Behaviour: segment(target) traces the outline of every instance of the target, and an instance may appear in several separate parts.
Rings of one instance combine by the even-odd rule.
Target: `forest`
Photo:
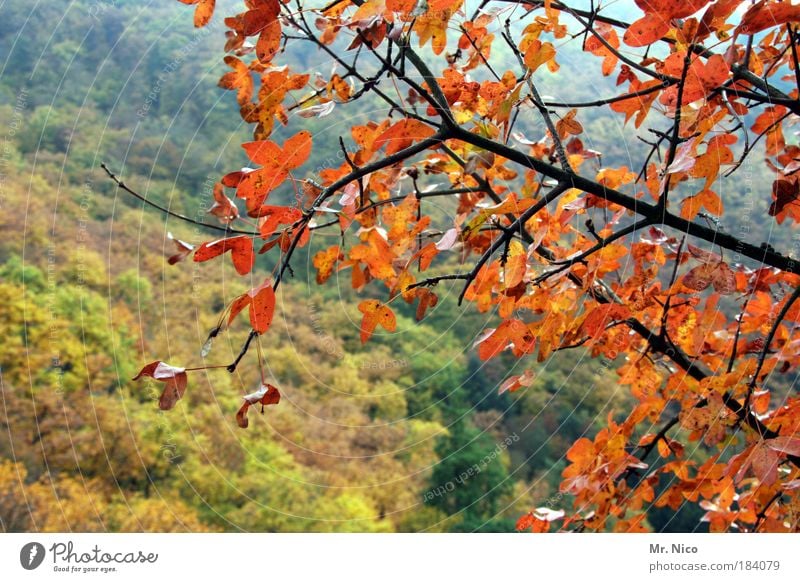
[[[681,410],[682,399],[665,397],[660,410],[640,411],[653,377],[664,395],[677,392],[677,368],[620,338],[581,340],[589,308],[569,320],[570,291],[554,291],[544,300],[552,313],[562,312],[560,332],[540,329],[538,350],[492,344],[491,333],[510,322],[508,297],[479,296],[477,280],[461,305],[461,283],[447,278],[474,262],[491,239],[442,255],[412,284],[437,295],[423,308],[369,265],[340,268],[339,247],[355,248],[342,229],[314,231],[286,268],[260,254],[245,280],[236,258],[186,259],[235,225],[220,212],[220,179],[255,163],[241,143],[286,143],[304,131],[315,137],[302,176],[327,187],[363,149],[337,141],[354,127],[373,128],[389,114],[377,94],[364,90],[355,109],[344,105],[361,86],[317,46],[288,38],[279,53],[280,66],[252,70],[290,87],[292,71],[319,79],[313,95],[333,94],[330,100],[286,98],[291,123],[246,119],[240,59],[225,55],[225,17],[241,11],[241,2],[218,0],[209,24],[194,26],[205,2],[76,1],[39,3],[8,0],[0,7],[0,138],[0,300],[0,388],[0,532],[503,532],[547,530],[580,505],[585,491],[563,486],[579,465],[579,448],[627,422],[633,409],[642,413],[626,451],[657,449],[627,481],[625,511],[610,510],[596,523],[585,513],[578,528],[600,531],[706,532],[769,525],[774,532],[798,530],[797,468],[784,461],[800,453],[796,416],[771,421],[766,408],[796,407],[796,361],[787,356],[769,377],[769,387],[755,391],[757,416],[782,438],[779,490],[760,491],[765,474],[757,467],[743,484],[759,510],[719,508],[734,488],[721,468],[754,444],[730,421],[721,428],[684,415],[665,438],[658,417]],[[788,224],[776,226],[771,138],[757,139],[737,174],[711,176],[716,196],[675,207],[705,228],[765,236],[770,250],[796,257],[798,236]],[[559,119],[584,141],[568,154],[581,158],[581,173],[604,176],[611,189],[633,181],[652,153],[645,139],[663,137],[663,118],[625,123],[633,113],[595,107]],[[683,344],[713,352],[703,338],[717,318],[761,308],[766,322],[743,329],[719,324],[747,356],[758,357],[775,315],[797,282],[789,276],[767,281],[758,293],[729,290],[722,299],[674,294],[682,321],[668,323]],[[652,242],[665,234],[656,228],[635,233],[628,217],[608,218],[620,208],[591,204],[570,194],[558,203],[563,225],[578,224],[566,239],[608,240],[613,229],[631,228],[628,242],[660,266],[664,293],[689,246],[710,281],[698,291],[723,290],[710,266],[711,245]],[[582,34],[559,39],[556,70],[543,61],[535,76],[542,100],[584,102],[621,92],[616,76],[599,75],[602,47],[589,52]],[[253,314],[227,317],[231,302],[256,296],[258,285],[278,272],[275,312],[245,358],[239,359],[257,327]],[[419,206],[385,205],[415,225],[423,194],[455,186],[445,162],[428,159],[426,170],[407,174],[401,188],[419,193]],[[511,136],[517,148],[554,163],[559,152],[535,153],[549,129],[532,108],[522,109]],[[160,379],[136,380],[154,360],[178,364],[190,372],[189,387],[165,406]],[[529,179],[479,152],[470,154],[472,169],[534,201]],[[467,202],[431,196],[423,206],[434,224],[452,224]],[[621,283],[633,274],[608,247],[596,276]],[[609,18],[636,21],[643,11],[632,2],[606,9]],[[300,196],[288,181],[271,195],[270,204],[290,205]],[[491,63],[518,64],[513,49],[495,41]],[[261,385],[279,387],[280,404],[247,397]],[[447,228],[411,231],[410,240],[443,241]],[[237,229],[264,225],[240,204]],[[499,268],[508,280],[508,257],[532,242],[507,244]],[[554,246],[563,260],[574,248],[557,245],[553,228],[536,240]],[[379,315],[390,301],[391,322],[363,323],[373,305]],[[359,74],[381,75],[381,60],[364,56]],[[794,325],[776,332],[783,346],[797,350]],[[734,113],[747,128],[760,122],[761,109]],[[473,45],[460,48],[477,70],[484,53]],[[798,101],[793,74],[773,81]],[[797,133],[787,129],[781,148],[797,151]],[[565,343],[544,347],[546,333],[560,334]],[[376,204],[391,197],[370,181]],[[493,136],[489,121],[474,122],[482,136]],[[491,225],[479,208],[475,231]],[[352,204],[365,192],[343,189]],[[703,365],[728,365],[710,355]],[[513,288],[529,280],[524,267]],[[650,291],[648,307],[662,300]],[[384,211],[386,231],[395,228]]]

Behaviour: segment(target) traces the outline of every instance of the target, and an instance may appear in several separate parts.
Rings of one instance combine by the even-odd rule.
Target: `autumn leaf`
[[[498,395],[501,395],[506,392],[514,392],[524,387],[528,387],[532,385],[536,378],[536,374],[531,370],[525,370],[524,374],[511,376],[504,381],[500,386],[498,390]]]
[[[261,165],[260,169],[248,172],[240,176],[237,185],[237,196],[246,200],[248,213],[256,213],[268,195],[285,181],[291,171],[302,165],[309,157],[312,147],[312,137],[310,132],[303,130],[289,138],[282,147],[271,141],[267,140],[246,143],[242,146],[250,159],[255,163]]]
[[[253,93],[253,81],[249,67],[239,59],[234,56],[229,55],[224,58],[224,62],[234,70],[224,74],[218,82],[218,86],[224,89],[237,91],[237,100],[240,105],[243,105],[251,100]]]
[[[572,109],[560,118],[556,123],[556,130],[560,138],[563,139],[570,135],[578,135],[583,132],[583,127],[575,118],[577,114],[577,109]]]
[[[416,312],[416,320],[421,321],[424,317],[428,309],[437,305],[438,301],[438,296],[427,288],[416,288],[415,296],[418,301],[418,306]]]
[[[358,307],[363,315],[361,326],[361,342],[365,344],[379,324],[390,333],[396,330],[396,319],[395,315],[389,307],[376,300],[365,300],[360,303]]]
[[[457,12],[463,3],[463,0],[447,0],[444,2],[440,2],[441,6],[439,10],[434,9],[429,6],[428,10],[418,16],[413,30],[417,34],[420,48],[425,46],[430,39],[431,42],[431,48],[435,55],[441,54],[444,50],[447,44],[447,33],[448,23],[453,14]]]
[[[671,27],[671,21],[678,18],[682,18],[692,15],[708,4],[709,0],[636,0],[637,5],[646,15],[630,24],[623,38],[626,44],[633,47],[642,47],[652,44],[667,34]]]
[[[504,269],[504,285],[506,289],[515,287],[521,283],[526,275],[528,259],[526,249],[519,241],[514,240],[509,243],[508,252],[505,260]]]
[[[214,203],[207,212],[215,216],[224,224],[229,224],[238,218],[239,214],[238,208],[235,205],[224,193],[224,187],[222,183],[215,183],[213,191]]]
[[[764,444],[773,450],[787,455],[800,456],[800,437],[788,436],[779,436],[764,441]]]
[[[779,225],[788,215],[796,222],[800,221],[800,206],[797,202],[800,195],[800,183],[793,181],[780,179],[773,182],[772,191],[773,201],[768,210],[768,214],[775,217]]]
[[[656,79],[642,83],[636,79],[630,83],[628,94],[630,97],[618,100],[610,105],[611,109],[620,113],[625,113],[625,123],[635,115],[635,127],[639,128],[646,118],[653,103],[659,94],[655,89],[663,86],[662,82]]]
[[[236,416],[236,420],[239,427],[243,428],[247,428],[249,424],[248,413],[249,408],[256,404],[261,404],[263,413],[263,406],[270,405],[275,405],[279,403],[281,395],[278,389],[271,384],[263,383],[258,390],[243,397],[244,402],[238,411]]]
[[[529,45],[524,55],[524,59],[525,65],[529,68],[531,72],[535,72],[542,64],[548,64],[552,70],[558,66],[555,63],[556,50],[550,42],[542,42],[535,38]]]
[[[184,4],[196,6],[194,18],[194,26],[198,28],[206,26],[210,20],[213,14],[215,6],[215,0],[178,0]]]
[[[518,519],[515,528],[519,531],[530,529],[532,533],[545,533],[549,531],[551,522],[562,519],[565,515],[564,510],[553,510],[546,507],[540,507]]]
[[[717,292],[724,294],[732,294],[736,289],[735,274],[726,263],[720,262],[715,264],[705,263],[693,268],[682,277],[682,284],[689,289],[696,292],[702,291],[712,285]]]
[[[304,107],[297,112],[298,116],[305,118],[322,118],[330,115],[333,111],[336,105],[334,101],[329,101]]]
[[[752,35],[769,28],[792,22],[796,22],[800,21],[800,5],[794,4],[788,1],[777,1],[760,0],[751,6],[742,17],[736,32],[745,35]]]
[[[384,144],[386,144],[386,155],[392,155],[412,145],[414,142],[423,140],[431,136],[435,133],[432,127],[418,120],[406,118],[395,123],[374,140],[373,145],[374,149],[378,149]]]
[[[173,265],[183,260],[194,250],[194,246],[181,240],[174,238],[171,232],[168,231],[167,238],[172,241],[176,248],[177,253],[168,257],[168,264]]]
[[[718,195],[711,190],[705,189],[693,196],[690,196],[681,201],[681,209],[680,213],[681,217],[691,220],[704,208],[709,212],[717,216],[721,215],[723,210],[722,202]]]
[[[274,233],[280,225],[284,224],[291,225],[297,223],[303,216],[302,211],[296,207],[291,207],[268,205],[261,205],[260,207],[247,214],[254,218],[259,218],[259,231],[262,238],[266,239]]]
[[[339,246],[335,245],[315,254],[312,260],[313,265],[317,270],[316,280],[318,284],[322,284],[330,277],[337,262],[343,260],[344,256]]]
[[[259,36],[255,46],[258,59],[265,64],[272,60],[279,48],[281,37],[281,27],[278,17],[280,13],[280,0],[249,0],[247,4],[249,10],[233,19],[226,19],[226,24],[235,29],[245,36]]]
[[[488,360],[498,355],[509,346],[513,353],[518,357],[524,354],[533,352],[537,339],[533,334],[529,326],[519,319],[506,319],[495,329],[488,329],[475,341],[473,347],[477,347],[479,357],[483,360]]]
[[[605,76],[609,76],[615,68],[619,60],[618,56],[613,52],[619,49],[620,44],[618,36],[615,29],[608,23],[598,22],[595,28],[597,35],[589,35],[584,44],[584,50],[588,51],[597,56],[605,57],[602,64],[601,72]]]
[[[592,309],[584,320],[579,332],[593,340],[597,340],[605,330],[607,326],[617,321],[623,321],[630,316],[630,309],[626,306],[612,303],[597,306]]]
[[[184,395],[187,384],[187,376],[185,368],[175,367],[160,361],[155,361],[145,366],[133,379],[134,381],[144,377],[150,377],[160,382],[165,383],[165,387],[159,399],[159,408],[162,410],[168,410],[172,409],[180,398]]]
[[[263,334],[267,332],[271,324],[274,314],[276,299],[275,293],[271,282],[268,278],[259,286],[238,297],[232,302],[228,319],[229,325],[235,318],[245,307],[249,307],[249,316],[252,329],[258,333]]]
[[[252,240],[249,236],[238,236],[204,243],[194,252],[194,262],[205,262],[230,251],[233,263],[236,270],[239,275],[245,275],[251,271],[255,263],[255,257]]]
[[[650,45],[663,36],[670,30],[670,17],[659,13],[649,13],[630,24],[623,37],[623,41],[629,46],[634,47],[641,47]]]

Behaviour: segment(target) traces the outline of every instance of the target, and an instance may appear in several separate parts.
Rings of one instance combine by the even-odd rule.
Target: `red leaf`
[[[775,451],[766,446],[756,446],[752,451],[750,459],[752,466],[753,473],[763,484],[768,486],[773,484],[777,480],[778,474],[778,466],[779,458]]]
[[[204,243],[194,252],[194,262],[204,262],[214,258],[226,252],[231,251],[232,260],[237,272],[241,275],[245,275],[251,271],[255,262],[255,256],[252,241],[249,236],[238,236]]]
[[[776,2],[772,1],[761,0],[749,8],[742,18],[736,32],[738,34],[751,35],[769,28],[779,26],[786,23],[800,21],[800,6],[787,1]]]
[[[270,327],[274,314],[276,298],[273,288],[268,279],[264,284],[248,293],[251,297],[250,308],[249,312],[251,325],[254,330],[261,334],[265,333]]]
[[[248,212],[248,215],[254,218],[261,218],[259,230],[262,238],[266,239],[275,232],[281,224],[293,224],[302,218],[302,212],[299,208],[269,205],[262,205],[258,209]]]
[[[270,327],[274,314],[276,299],[273,287],[268,277],[261,285],[248,291],[235,299],[231,304],[228,319],[228,326],[245,307],[249,307],[249,317],[251,326],[253,330],[261,334],[266,333]]]
[[[724,294],[732,294],[736,289],[735,273],[730,269],[726,263],[721,262],[716,264],[705,263],[691,269],[682,279],[682,284],[693,291],[702,291],[713,284],[714,289],[718,292]]]

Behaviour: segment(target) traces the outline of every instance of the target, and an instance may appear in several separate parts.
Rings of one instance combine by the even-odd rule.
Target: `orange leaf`
[[[320,251],[314,255],[312,262],[317,271],[316,282],[321,284],[328,280],[332,273],[336,263],[344,258],[342,251],[338,245],[334,245],[325,250]]]
[[[389,307],[376,300],[365,300],[360,303],[358,308],[364,315],[361,326],[361,341],[363,345],[371,336],[378,325],[390,332],[396,331],[396,319],[395,315]]]
[[[527,270],[527,254],[525,248],[519,241],[513,240],[509,245],[508,253],[504,267],[504,285],[506,289],[511,289],[522,283]]]
[[[587,316],[581,326],[581,331],[594,340],[598,339],[608,325],[616,321],[620,321],[624,320],[630,316],[630,311],[627,306],[611,303],[609,304],[599,305],[592,310]]]
[[[514,392],[523,387],[528,387],[532,385],[536,378],[535,373],[531,370],[527,370],[522,374],[509,377],[502,383],[498,390],[498,396],[506,392]]]
[[[711,213],[717,216],[721,215],[723,210],[722,202],[718,195],[711,190],[706,189],[693,196],[690,196],[681,201],[681,217],[691,220],[697,215],[701,208],[705,208]]]
[[[429,137],[435,133],[433,128],[418,120],[405,118],[394,124],[375,139],[373,146],[377,151],[385,142],[387,155],[391,155],[400,151],[410,146],[416,141],[420,141]]]
[[[626,31],[623,37],[624,42],[629,46],[634,47],[642,47],[647,46],[655,42],[665,35],[670,30],[670,18],[661,13],[648,13],[641,18],[633,22]]]
[[[283,147],[282,165],[291,170],[297,168],[307,161],[312,148],[312,137],[309,131],[304,130],[287,139]]]
[[[549,42],[542,42],[537,39],[533,39],[525,52],[524,59],[525,65],[533,72],[537,70],[541,65],[551,61],[556,68],[554,57],[556,56],[555,47]]]
[[[213,14],[215,6],[215,0],[179,0],[181,2],[188,5],[196,5],[194,20],[194,26],[198,28],[206,26],[210,20]]]

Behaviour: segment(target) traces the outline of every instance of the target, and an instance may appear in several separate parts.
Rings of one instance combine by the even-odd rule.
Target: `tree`
[[[785,133],[800,113],[800,74],[796,44],[800,7],[785,1],[636,0],[637,9],[619,16],[595,5],[587,9],[554,0],[485,0],[470,6],[463,0],[338,0],[312,7],[299,0],[247,0],[245,12],[225,18],[227,72],[219,86],[236,92],[243,120],[254,125],[254,141],[242,145],[254,168],[229,172],[215,185],[212,214],[220,223],[202,223],[158,206],[163,213],[218,231],[218,237],[196,246],[179,240],[169,262],[214,260],[228,253],[239,276],[251,276],[257,262],[273,266],[271,275],[225,307],[209,342],[246,309],[252,328],[234,362],[221,365],[232,373],[251,350],[261,359],[260,336],[269,331],[275,309],[275,292],[292,269],[298,250],[311,244],[317,283],[323,284],[335,272],[350,270],[352,287],[371,296],[360,303],[362,341],[397,328],[397,304],[415,304],[418,320],[437,306],[443,287],[482,312],[497,311],[499,324],[480,333],[475,350],[483,361],[508,353],[544,360],[558,350],[584,350],[614,369],[635,403],[596,434],[578,439],[567,451],[559,507],[541,507],[519,519],[518,529],[641,531],[647,525],[647,509],[697,504],[712,531],[798,531],[798,488],[800,484],[800,403],[789,380],[799,364],[800,268],[787,247],[788,235],[759,240],[757,230],[783,232],[800,218],[800,148]],[[560,69],[559,55],[576,43],[585,54],[595,88],[607,77],[619,88],[592,98],[553,100],[542,95],[541,80]],[[616,117],[640,138],[644,152],[633,166],[603,164],[601,144],[586,147],[583,121],[599,114]],[[720,194],[721,180],[751,166],[761,154],[773,179],[744,194],[769,204],[768,219],[748,216],[732,231],[742,196]],[[311,178],[308,161],[322,158],[313,131],[333,111],[346,111],[356,119],[370,104],[372,120],[354,123],[338,136],[339,162],[323,162]],[[140,372],[165,384],[160,407],[168,410],[184,395],[191,369],[154,361]],[[336,66],[327,74],[297,72],[281,64],[282,56],[308,45]],[[278,403],[278,389],[267,385],[245,397],[237,419],[246,428],[248,408]],[[195,5],[195,26],[206,26],[212,17],[214,0],[180,0]],[[507,378],[499,391],[516,391],[535,382],[535,369]],[[341,232],[340,243],[316,250],[313,234],[327,229]],[[455,218],[446,218],[430,200],[452,200]],[[701,443],[711,448],[701,463],[686,450]],[[148,202],[106,169],[121,188]],[[561,91],[570,93],[570,79],[561,79]],[[278,202],[287,191],[292,202]]]
[[[427,504],[445,511],[447,515],[456,515],[458,522],[450,531],[508,531],[509,527],[496,518],[502,497],[510,493],[511,485],[506,468],[503,463],[503,451],[513,439],[497,445],[486,435],[467,423],[463,418],[452,424],[448,438],[441,440],[437,447],[441,459],[432,472],[430,488],[424,495]]]

